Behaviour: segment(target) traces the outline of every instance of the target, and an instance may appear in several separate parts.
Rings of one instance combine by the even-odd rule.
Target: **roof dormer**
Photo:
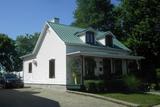
[[[96,39],[103,45],[109,47],[113,47],[113,40],[115,37],[112,33],[108,31],[109,32],[104,33],[104,35],[103,35]]]
[[[76,35],[85,43],[93,45],[96,43],[95,36],[96,32],[93,28],[89,28],[80,32],[78,32],[74,35]]]
[[[95,44],[95,37],[94,32],[91,31],[87,31],[85,35],[85,40],[87,41],[84,41],[88,44]]]
[[[111,35],[106,35],[105,38],[105,46],[112,47],[113,47],[113,36]]]

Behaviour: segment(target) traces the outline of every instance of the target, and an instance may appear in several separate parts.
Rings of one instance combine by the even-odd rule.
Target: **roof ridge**
[[[87,28],[82,28],[74,26],[62,24],[60,23],[55,23],[50,21],[46,21],[48,22],[56,25],[62,25],[63,26],[75,28],[85,30]]]
[[[67,27],[75,28],[79,29],[86,30],[91,27],[85,28],[83,28],[75,26],[67,25],[59,23],[56,23],[49,21],[46,22],[51,23],[57,25],[61,25]],[[102,31],[96,30],[96,32],[104,33],[109,32],[111,31]]]

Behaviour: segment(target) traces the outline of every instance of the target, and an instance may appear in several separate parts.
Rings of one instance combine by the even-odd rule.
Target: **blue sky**
[[[53,19],[55,17],[59,17],[60,19],[60,23],[66,24],[68,25],[72,23],[74,19],[73,17],[73,13],[76,7],[76,3],[74,2],[77,0],[0,0],[0,33],[4,33],[8,35],[12,38],[15,39],[17,35],[28,33],[40,32],[44,25],[44,23],[45,21]],[[112,0],[112,3],[116,4],[117,2],[116,0]]]

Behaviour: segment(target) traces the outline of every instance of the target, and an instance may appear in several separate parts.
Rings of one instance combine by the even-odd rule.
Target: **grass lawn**
[[[113,98],[129,102],[137,104],[139,104],[143,107],[151,107],[149,106],[160,104],[160,96],[156,95],[141,93],[128,93],[130,94],[126,93],[128,94],[122,93],[106,93],[104,94],[100,94],[100,95]]]

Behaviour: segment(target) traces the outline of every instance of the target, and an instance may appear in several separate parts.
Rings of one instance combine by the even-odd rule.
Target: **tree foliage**
[[[8,36],[4,34],[0,34],[0,66],[7,71],[10,71],[8,72],[15,70],[16,66],[15,63],[16,58],[17,60],[17,53],[15,49],[14,41],[8,37]]]
[[[140,55],[145,57],[144,64],[143,63],[145,69],[144,69],[146,73],[144,73],[151,77],[154,72],[151,73],[152,70],[153,72],[155,67],[156,68],[160,67],[160,21],[160,4],[159,0],[122,0],[121,4],[117,7],[114,9],[114,13],[117,14],[116,18],[115,29],[115,33],[118,35],[122,35],[121,38],[128,47],[132,49],[134,54],[136,55]],[[150,70],[150,71],[147,70],[151,69]]]
[[[87,28],[85,27],[92,27],[99,30],[105,30],[112,29],[113,25],[113,21],[112,10],[113,6],[110,1],[111,0],[77,0],[77,9],[76,9],[74,14],[75,20],[76,21],[72,24],[79,27]]]
[[[151,80],[156,77],[152,76],[155,75],[154,69],[156,68],[160,68],[160,4],[159,0],[120,0],[121,2],[120,4],[114,7],[110,4],[110,0],[77,0],[77,8],[74,14],[75,18],[74,26],[75,25],[81,27],[86,27],[91,26],[99,30],[111,30],[116,36],[118,38],[124,43],[132,50],[134,55],[144,56],[145,58],[146,59],[142,61],[143,68],[145,68],[143,74],[147,74],[150,78]]]
[[[33,34],[29,34],[21,35],[16,38],[16,51],[17,51],[19,56],[20,56],[31,53],[33,50],[35,46],[37,41],[40,34],[41,33],[35,33]]]
[[[18,57],[16,60],[16,64],[18,65],[17,69],[18,71],[22,70],[22,61],[19,57],[20,57],[24,55],[28,54],[32,52],[35,46],[37,41],[40,34],[41,33],[33,33],[35,34],[31,34],[21,35],[17,37],[15,43],[16,41],[16,51],[18,55]]]

